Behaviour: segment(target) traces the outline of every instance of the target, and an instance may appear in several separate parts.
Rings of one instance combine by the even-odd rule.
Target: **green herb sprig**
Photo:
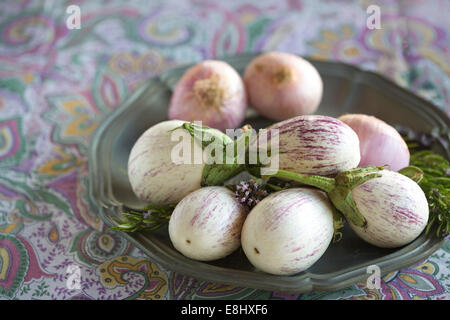
[[[173,211],[174,206],[157,206],[149,204],[143,209],[139,210],[133,209],[125,207],[121,213],[122,218],[113,218],[117,225],[110,228],[113,230],[118,230],[129,233],[144,230],[155,230],[167,224]]]
[[[450,132],[440,132],[436,129],[430,134],[425,134],[408,129],[397,127],[407,144],[410,151],[410,167],[400,170],[400,172],[409,176],[417,182],[424,192],[427,198],[429,206],[429,220],[425,231],[427,235],[435,227],[437,237],[444,237],[450,234],[450,164],[444,157],[430,150],[431,145],[438,142],[447,150],[450,144]],[[413,171],[407,168],[414,168],[420,170],[420,174],[415,173],[416,179],[410,176]]]
[[[421,169],[423,172],[423,176],[419,184],[426,196],[429,204],[430,214],[426,232],[428,234],[433,226],[436,226],[436,236],[445,236],[450,233],[450,166],[448,161],[440,155],[436,154],[429,150],[424,150],[413,153],[410,158],[410,164]]]

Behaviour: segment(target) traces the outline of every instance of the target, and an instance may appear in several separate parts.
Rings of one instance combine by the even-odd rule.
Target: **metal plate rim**
[[[102,148],[101,139],[107,132],[108,126],[124,112],[126,112],[131,102],[138,97],[156,82],[165,82],[160,80],[175,70],[184,70],[193,64],[182,65],[163,73],[158,77],[152,79],[145,85],[136,90],[121,106],[116,109],[100,123],[93,135],[88,153],[89,165],[89,196],[92,203],[98,205],[99,216],[107,226],[113,226],[109,216],[114,214],[117,204],[105,195],[105,182],[99,177],[106,168],[100,168],[97,161]],[[257,281],[247,282],[244,286],[259,289],[275,291],[303,293],[313,290],[328,291],[335,290],[352,284],[367,277],[367,273],[361,272],[364,266],[348,268],[348,271],[341,271],[338,277],[345,278],[338,283],[331,281],[324,276],[312,274],[307,271],[295,276],[285,277],[270,277],[274,279],[279,278],[279,283],[261,283]],[[138,239],[143,235],[134,237],[125,233],[121,233],[124,237],[138,247],[154,261],[173,271],[207,281],[217,281],[225,284],[242,285],[241,273],[246,271],[237,272],[233,269],[228,272],[238,277],[236,280],[229,279],[229,274],[211,279],[206,275],[191,268],[187,269],[185,264],[179,263],[175,266],[170,264],[152,251]],[[449,128],[450,120],[445,113],[428,101],[404,89],[378,73],[363,70],[353,65],[335,62],[316,60],[307,58],[308,60],[319,63],[337,64],[348,68],[357,74],[368,74],[391,86],[396,90],[426,106],[423,111],[440,119],[442,127]],[[383,274],[405,267],[430,255],[444,245],[445,239],[435,240],[432,244],[428,243],[426,251],[409,253],[405,255],[408,259],[402,264],[388,265],[393,260],[383,257],[379,263],[384,265]],[[222,267],[208,265],[208,267],[219,272],[224,271]],[[412,246],[421,240],[421,236],[407,246]],[[227,60],[239,59],[241,56],[231,56]],[[243,54],[252,58],[258,54]],[[394,261],[402,257],[395,256]],[[350,276],[356,272],[357,275]],[[267,274],[260,274],[266,277]]]

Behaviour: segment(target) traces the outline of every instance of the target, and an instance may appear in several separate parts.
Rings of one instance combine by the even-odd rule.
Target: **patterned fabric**
[[[110,232],[96,214],[88,197],[88,170],[87,151],[92,134],[101,120],[150,77],[177,64],[247,52],[278,50],[354,64],[380,73],[436,104],[450,116],[449,86],[449,32],[448,15],[450,3],[446,0],[370,1],[325,0],[321,1],[292,0],[278,1],[209,1],[203,0],[173,1],[75,1],[81,9],[81,29],[68,29],[66,23],[70,1],[0,1],[0,299],[209,299],[213,298],[280,299],[450,299],[450,241],[429,258],[409,267],[384,276],[379,290],[367,288],[363,282],[335,292],[312,292],[304,294],[283,294],[200,281],[180,275],[154,264],[139,250],[115,232]],[[381,8],[381,30],[370,30],[366,27],[367,7],[375,2]]]

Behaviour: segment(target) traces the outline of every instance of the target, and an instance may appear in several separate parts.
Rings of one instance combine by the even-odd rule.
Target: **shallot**
[[[169,119],[191,121],[202,121],[204,125],[224,131],[227,129],[235,128],[244,120],[247,107],[247,99],[244,84],[239,74],[227,62],[212,60],[207,60],[199,63],[187,70],[175,86],[171,99],[169,107]]]
[[[359,138],[360,144],[361,159],[359,166],[376,166],[387,165],[391,171],[397,171],[409,165],[410,154],[406,143],[396,129],[385,122],[373,116],[362,114],[346,114],[337,118],[351,127],[355,131]]]
[[[292,54],[280,52],[269,52],[261,55],[252,60],[245,70],[244,77],[244,81],[250,105],[261,114],[266,117],[273,120],[279,121],[300,115],[312,114],[316,111],[322,98],[323,84],[320,75],[315,67],[308,61],[298,56]]]
[[[268,273],[279,275],[291,275],[305,270],[315,263],[324,253],[332,240],[334,231],[333,220],[333,208],[325,193],[317,189],[305,188],[292,188],[273,193],[257,204],[249,214],[242,229],[241,240],[243,250],[249,260],[256,268]]]
[[[225,187],[215,186],[205,187],[191,193],[182,199],[175,208],[170,218],[168,231],[171,241],[175,248],[188,258],[203,261],[207,261],[219,259],[227,256],[239,248],[241,231],[244,222],[248,212],[245,206],[241,204],[232,191]]]

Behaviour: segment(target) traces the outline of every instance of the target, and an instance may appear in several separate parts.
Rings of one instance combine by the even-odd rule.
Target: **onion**
[[[173,154],[182,140],[187,141],[193,155],[196,146],[202,150],[202,143],[192,137],[192,133],[184,128],[192,128],[188,122],[173,120],[158,123],[144,132],[135,143],[130,153],[128,161],[128,177],[134,192],[138,198],[154,205],[176,204],[185,196],[205,184],[220,184],[235,172],[225,169],[219,164],[213,166],[221,174],[212,177],[204,172],[216,172],[202,158],[196,165],[191,157],[188,162],[174,161]],[[200,129],[217,138],[220,143],[233,143],[232,139],[218,130],[209,128]],[[173,140],[173,137],[181,137],[181,141]]]
[[[169,223],[169,235],[172,243],[177,250],[187,257],[197,260],[206,261],[214,260],[222,258],[230,254],[240,246],[240,238],[242,226],[248,213],[246,208],[238,201],[233,192],[225,187],[205,187],[188,195],[181,200],[175,208],[171,216]]]
[[[334,233],[333,220],[333,208],[325,193],[319,190],[304,188],[291,188],[271,194],[256,205],[249,214],[242,229],[241,242],[244,252],[251,263],[257,268],[268,273],[280,275],[291,275],[305,270],[315,263],[324,253],[331,241]]]
[[[390,170],[397,171],[409,165],[410,154],[406,143],[397,130],[385,122],[373,116],[361,114],[347,114],[337,118],[350,126],[357,134],[359,138],[360,144],[361,160],[359,166],[376,166],[387,165]]]
[[[354,131],[346,124],[334,118],[320,115],[306,115],[292,118],[275,124],[269,127],[266,136],[259,136],[250,143],[249,150],[272,149],[272,139],[278,139],[278,163],[279,169],[286,170],[299,173],[321,175],[327,176],[336,174],[341,171],[347,170],[356,167],[360,160],[359,142],[358,137]],[[272,156],[277,153],[272,151]],[[267,136],[267,142],[263,139]]]
[[[224,131],[229,128],[236,128],[244,120],[247,106],[247,101],[245,89],[243,82],[239,74],[228,64],[222,61],[211,60],[207,60],[199,63],[187,70],[176,85],[172,95],[169,107],[169,119],[183,120],[188,121],[202,121],[204,125]]]
[[[361,168],[357,168],[339,173],[335,178],[298,174],[281,170],[271,176],[291,180],[319,188],[327,192],[330,199],[334,205],[345,217],[352,229],[365,241],[379,247],[390,248],[400,247],[414,240],[425,228],[428,222],[429,214],[429,207],[425,194],[416,182],[400,173],[369,166]]]
[[[245,70],[244,76],[244,80],[250,105],[264,116],[270,119],[278,121],[283,120],[300,115],[312,114],[316,111],[322,98],[323,84],[320,75],[313,65],[302,58],[292,54],[279,52],[270,52],[261,55],[252,60]]]

